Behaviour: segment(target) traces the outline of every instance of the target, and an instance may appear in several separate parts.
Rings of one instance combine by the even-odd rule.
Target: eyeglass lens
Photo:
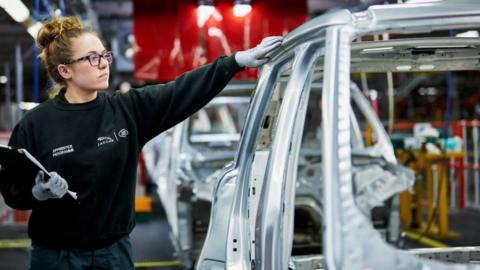
[[[112,63],[113,59],[112,53],[111,52],[107,52],[101,55],[97,54],[93,54],[88,57],[88,59],[91,65],[93,66],[97,66],[100,64],[101,58],[104,58],[110,64]]]

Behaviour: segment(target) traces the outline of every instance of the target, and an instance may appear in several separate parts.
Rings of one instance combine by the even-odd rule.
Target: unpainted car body
[[[271,56],[271,61],[263,67],[247,117],[235,160],[224,169],[216,183],[208,233],[196,269],[285,269],[289,267],[301,269],[368,269],[479,269],[473,264],[449,264],[420,258],[410,252],[400,250],[386,243],[370,221],[367,210],[386,198],[375,198],[373,191],[362,200],[357,200],[361,195],[378,187],[380,194],[392,188],[397,192],[411,184],[410,172],[397,165],[392,146],[378,120],[369,113],[364,113],[365,118],[376,128],[377,143],[372,146],[362,144],[352,109],[351,100],[361,100],[357,87],[351,83],[351,72],[400,72],[462,70],[479,70],[479,38],[409,38],[407,34],[456,29],[477,29],[480,25],[480,6],[476,0],[462,0],[414,4],[374,6],[365,11],[354,13],[344,10],[333,12],[311,20],[287,35],[281,49]],[[301,153],[307,108],[313,81],[322,80],[321,111],[321,127],[318,148],[320,163],[317,189],[322,190],[323,256],[291,257],[294,232],[295,187],[301,172]],[[398,34],[399,39],[377,42],[357,42],[361,37],[382,33]],[[465,255],[460,263],[470,263],[479,253],[478,247],[453,250]],[[452,251],[424,251],[412,251],[425,257],[435,254],[447,254]],[[361,167],[364,160],[369,166]],[[429,49],[428,53],[421,53],[425,48]],[[378,161],[373,170],[371,165]],[[375,179],[380,173],[385,175]]]
[[[252,83],[237,83],[228,85],[219,96],[215,98],[204,108],[191,117],[149,142],[143,150],[147,170],[157,187],[156,191],[164,208],[171,230],[170,237],[182,265],[186,268],[191,268],[195,259],[199,254],[206,232],[210,215],[210,207],[213,196],[212,192],[216,177],[225,165],[233,160],[236,153],[242,128],[251,97],[251,92],[254,86]]]
[[[208,227],[215,180],[225,164],[233,161],[239,141],[241,128],[250,98],[244,93],[252,90],[238,92],[239,88],[252,89],[253,85],[229,85],[223,95],[216,98],[204,109],[158,138],[144,149],[147,164],[153,162],[157,163],[147,166],[158,187],[159,196],[166,211],[168,221],[172,229],[171,238],[184,268],[190,268],[199,255]],[[316,83],[308,100],[309,121],[304,124],[309,131],[302,134],[305,138],[300,155],[298,174],[295,190],[295,232],[293,248],[296,254],[304,254],[320,249],[322,241],[321,229],[322,221],[321,162],[317,134],[320,128],[315,123],[320,115],[315,100],[321,96],[321,84]],[[379,159],[373,159],[364,153],[359,153],[358,175],[363,174],[362,179],[369,179],[369,182],[363,181],[359,182],[356,200],[361,205],[361,209],[368,215],[373,207],[383,206],[383,201],[399,191],[411,186],[413,182],[413,173],[391,165],[388,171],[383,169],[389,164]],[[365,115],[375,122],[375,127],[381,135],[382,140],[386,141],[386,134],[368,102],[352,82],[355,100],[360,112],[352,113],[355,125],[359,124],[355,115]],[[392,243],[399,240],[399,222],[389,223],[388,216],[381,216],[376,220],[384,225],[379,228],[385,235],[388,231]],[[266,144],[270,139],[271,126],[266,127],[260,140]],[[359,152],[364,147],[359,126],[355,137]],[[261,189],[256,182],[251,188],[251,198],[258,197],[258,193]],[[389,206],[385,209],[387,215],[399,211]],[[271,105],[270,116],[274,119],[278,111]],[[258,201],[250,200],[250,209],[256,209]],[[263,154],[257,154],[257,164],[262,164],[258,159]],[[368,188],[377,183],[376,189]],[[158,148],[153,154],[151,148]],[[232,86],[238,90],[232,92]],[[394,158],[390,150],[390,159]],[[385,182],[378,185],[379,180]],[[397,181],[399,177],[404,181]],[[215,131],[215,120],[217,127]]]

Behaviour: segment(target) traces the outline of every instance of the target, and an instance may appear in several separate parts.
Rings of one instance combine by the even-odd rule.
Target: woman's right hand
[[[45,174],[43,171],[39,171],[35,179],[35,184],[32,189],[32,194],[36,199],[40,201],[44,201],[48,199],[58,199],[63,197],[67,193],[68,189],[68,184],[65,179],[61,177],[58,173],[54,172],[50,172],[50,178],[45,181]]]
[[[256,68],[264,64],[269,61],[269,55],[276,49],[281,46],[283,40],[283,36],[271,36],[263,39],[260,44],[253,48],[244,51],[240,51],[235,54],[235,59],[238,65],[242,67],[249,67]]]

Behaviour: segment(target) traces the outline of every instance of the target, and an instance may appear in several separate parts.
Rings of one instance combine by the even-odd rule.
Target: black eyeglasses
[[[77,59],[69,61],[68,61],[64,64],[71,64],[82,61],[87,60],[88,60],[91,66],[94,67],[99,66],[102,58],[103,58],[109,63],[107,64],[111,64],[113,60],[113,55],[111,51],[107,51],[106,53],[100,54],[94,53]]]

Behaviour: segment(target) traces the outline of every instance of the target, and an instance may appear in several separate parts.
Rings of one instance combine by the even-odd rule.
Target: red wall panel
[[[202,28],[197,27],[197,1],[191,0],[182,0],[178,1],[168,0],[157,1],[149,0],[134,0],[134,31],[136,43],[134,61],[135,65],[134,76],[136,80],[147,82],[162,82],[171,80],[180,74],[202,64],[210,62],[220,55],[228,55],[237,51],[253,47],[261,41],[264,37],[272,35],[284,35],[307,20],[306,1],[284,0],[274,0],[252,1],[252,13],[242,18],[233,16],[233,0],[215,1],[217,16],[211,16]],[[236,79],[256,79],[256,72],[253,68],[237,74]]]

